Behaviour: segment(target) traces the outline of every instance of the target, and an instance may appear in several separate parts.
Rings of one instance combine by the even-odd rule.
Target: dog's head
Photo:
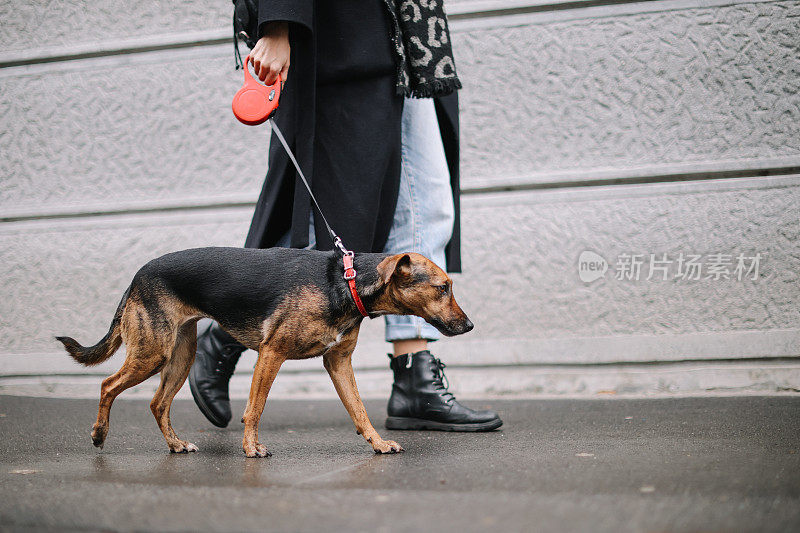
[[[474,326],[455,300],[452,289],[452,281],[446,273],[434,263],[422,255],[414,253],[405,253],[390,256],[381,261],[377,268],[381,281],[384,285],[384,293],[383,304],[388,307],[387,311],[394,314],[416,315],[422,317],[446,336],[452,336],[469,332]]]

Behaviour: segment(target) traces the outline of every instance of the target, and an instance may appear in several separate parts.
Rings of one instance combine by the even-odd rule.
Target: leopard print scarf
[[[443,0],[383,0],[387,8],[394,27],[392,39],[397,61],[397,75],[396,88],[397,94],[409,97],[424,98],[445,95],[463,87],[456,73],[446,15],[444,11]]]

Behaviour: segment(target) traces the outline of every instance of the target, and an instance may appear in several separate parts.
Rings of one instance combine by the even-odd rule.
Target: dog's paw
[[[95,423],[92,428],[91,436],[92,440],[94,446],[102,449],[106,438],[108,433],[108,425],[99,425]]]
[[[272,456],[272,453],[268,451],[266,446],[260,443],[257,443],[253,445],[248,445],[243,447],[245,455],[250,458],[259,458],[268,457]]]
[[[181,453],[198,452],[199,448],[194,444],[187,441],[178,441],[169,445],[170,451],[172,453]]]
[[[394,441],[388,440],[380,440],[374,439],[371,443],[372,447],[376,454],[392,454],[405,451],[399,444]]]

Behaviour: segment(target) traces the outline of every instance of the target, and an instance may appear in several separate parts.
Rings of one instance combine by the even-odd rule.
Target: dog
[[[103,448],[109,429],[109,411],[116,396],[159,372],[162,380],[149,406],[172,453],[198,452],[198,447],[177,437],[170,423],[170,405],[189,374],[196,353],[196,323],[201,317],[211,318],[245,346],[258,352],[247,405],[242,420],[245,426],[242,446],[246,457],[265,457],[271,454],[258,438],[258,426],[271,385],[285,360],[320,357],[356,429],[377,453],[396,453],[404,450],[397,442],[382,439],[371,424],[357,389],[351,361],[363,315],[355,302],[359,298],[369,318],[390,314],[418,315],[449,337],[473,330],[473,324],[454,299],[451,279],[435,263],[416,253],[395,254],[359,253],[352,258],[356,277],[353,292],[344,276],[346,258],[338,252],[283,248],[255,249],[211,247],[173,252],[150,261],[137,272],[119,304],[107,333],[95,346],[84,347],[69,337],[56,337],[74,360],[88,367],[108,360],[124,342],[128,354],[120,370],[103,381],[97,419],[90,434],[95,447]]]

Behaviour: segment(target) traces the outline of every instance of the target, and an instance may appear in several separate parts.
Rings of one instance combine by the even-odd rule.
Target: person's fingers
[[[281,79],[284,83],[286,80],[288,75],[289,67],[290,66],[288,60],[283,67],[281,71]]]
[[[269,66],[268,73],[264,81],[266,85],[273,85],[277,80],[283,68],[282,62],[277,61],[273,61]]]
[[[253,49],[249,53],[250,60],[255,70],[256,61],[260,59],[261,55],[261,51],[260,40]]]
[[[279,76],[285,80],[288,73],[289,65],[288,59],[284,61],[279,58],[275,58],[267,59],[266,54],[257,53],[255,47],[251,53],[251,60],[253,64],[253,69],[256,77],[267,85],[271,85],[275,83]]]

